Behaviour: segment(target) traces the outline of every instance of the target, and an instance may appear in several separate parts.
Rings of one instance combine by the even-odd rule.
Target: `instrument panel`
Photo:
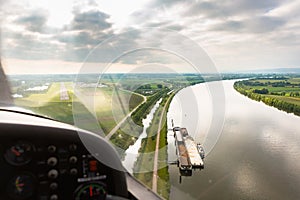
[[[91,140],[96,141],[95,147],[97,147],[94,152],[88,151],[81,141],[77,131],[68,126],[64,127],[61,123],[56,127],[38,126],[27,124],[0,124],[0,199],[11,200],[76,200],[100,200],[115,196],[126,198],[128,197],[128,192],[126,182],[125,173],[106,165],[99,161],[98,157],[107,155],[112,160],[111,152],[106,151],[111,147],[106,142],[87,132]],[[82,130],[80,134],[86,134]]]
[[[6,188],[6,198],[20,200],[33,198],[43,200],[71,199],[71,196],[66,194],[72,194],[73,199],[79,200],[84,199],[105,199],[107,193],[112,193],[107,186],[109,179],[109,170],[78,144],[73,143],[60,145],[54,143],[36,144],[23,140],[17,140],[5,146],[3,157],[7,165],[8,172],[14,172],[10,175],[6,175],[8,184]]]

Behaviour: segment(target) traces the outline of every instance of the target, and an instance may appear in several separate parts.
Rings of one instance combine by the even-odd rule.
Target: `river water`
[[[179,172],[176,164],[169,167],[171,186],[171,190],[170,199],[208,199],[225,200],[237,199],[280,200],[284,199],[291,200],[296,200],[300,199],[300,117],[295,116],[276,109],[250,99],[240,94],[234,90],[233,85],[234,81],[222,81],[226,98],[219,100],[225,105],[225,119],[222,130],[216,144],[205,158],[205,169],[200,171],[193,171],[193,177],[183,177],[181,185],[179,182]],[[173,119],[175,126],[187,127],[189,132],[195,138],[196,142],[204,143],[204,148],[212,148],[210,147],[205,147],[208,130],[212,127],[221,125],[223,124],[211,124],[213,115],[223,114],[221,113],[212,113],[213,107],[210,100],[210,93],[207,89],[210,84],[216,84],[212,81],[211,83],[201,84],[184,89],[177,94],[170,105],[168,116],[168,127],[171,128],[171,119]],[[168,145],[169,161],[175,160],[174,140],[170,133],[168,137]],[[182,105],[186,96],[190,91],[195,93],[197,105],[193,103],[189,106]]]

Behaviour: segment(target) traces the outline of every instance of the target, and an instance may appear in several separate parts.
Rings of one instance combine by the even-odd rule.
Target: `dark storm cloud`
[[[17,24],[25,27],[25,29],[34,32],[43,32],[45,29],[45,25],[47,21],[47,17],[49,17],[44,12],[38,11],[34,11],[30,14],[26,16],[17,18],[14,22]]]

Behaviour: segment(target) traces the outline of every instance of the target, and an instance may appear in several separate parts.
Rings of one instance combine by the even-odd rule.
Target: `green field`
[[[61,102],[60,97],[60,83],[52,83],[47,90],[41,93],[40,92],[36,94],[31,94],[27,97],[21,98],[19,98],[15,100],[16,104],[20,106],[36,107],[40,107],[50,102]],[[65,83],[65,87],[68,89],[68,93],[71,99],[63,101],[64,102],[72,102],[73,93],[72,84],[73,83],[67,82],[69,83]]]
[[[290,77],[289,82],[296,84],[299,84],[300,82],[300,78],[291,78]]]
[[[299,92],[299,88],[297,87],[277,87],[261,86],[253,86],[249,87],[245,87],[250,90],[257,89],[267,88],[271,94],[271,92],[284,92],[288,93],[293,92]]]
[[[122,118],[143,101],[143,97],[139,95],[126,91],[114,89],[110,87],[100,88],[84,88],[84,92],[83,96],[86,98],[93,98],[93,106],[74,96],[74,93],[72,83],[64,83],[69,96],[69,100],[60,100],[60,83],[52,83],[48,89],[43,93],[31,94],[27,97],[14,99],[16,105],[33,111],[39,114],[48,116],[51,118],[71,124],[74,123],[73,119],[72,104],[76,104],[76,114],[83,116],[87,116],[89,112],[96,113],[97,120],[105,133],[108,133]]]
[[[287,102],[292,104],[299,105],[300,107],[300,98],[292,97],[283,96],[271,95],[264,95],[267,96],[271,97]]]

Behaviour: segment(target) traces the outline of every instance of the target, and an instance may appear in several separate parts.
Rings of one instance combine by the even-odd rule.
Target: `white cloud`
[[[300,1],[298,0],[293,0],[295,1],[290,1],[284,4],[269,11],[266,15],[270,16],[279,17],[287,18],[291,19],[295,19],[295,17],[299,17],[300,15],[300,11],[299,13],[300,7]]]
[[[299,67],[300,59],[298,55],[300,43],[300,24],[299,17],[300,1],[274,0],[226,0],[222,1],[214,0],[199,1],[191,0],[140,0],[129,3],[125,1],[111,0],[90,0],[86,1],[76,0],[38,0],[24,1],[10,0],[3,5],[1,10],[2,54],[6,59],[17,59],[30,61],[37,60],[55,60],[59,63],[64,62],[82,62],[91,50],[100,43],[110,37],[133,28],[156,27],[174,30],[195,41],[206,50],[221,70],[233,69],[243,67],[248,69],[252,67]],[[105,49],[100,57],[90,60],[101,62],[115,50],[129,47],[133,48],[143,41],[140,34],[137,30],[113,43],[114,48]],[[147,57],[141,55],[128,57],[122,61],[132,64],[140,63],[142,57],[147,63],[152,60],[156,62],[160,59],[158,55],[152,54]],[[158,36],[156,44],[163,44],[163,36]],[[161,57],[161,63],[166,61]]]

